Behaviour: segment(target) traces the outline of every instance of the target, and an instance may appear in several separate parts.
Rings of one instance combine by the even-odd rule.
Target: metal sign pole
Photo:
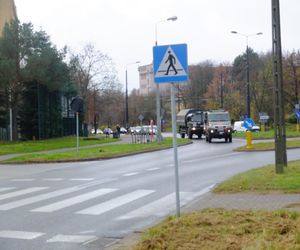
[[[174,83],[171,83],[171,101],[172,119],[172,123],[173,141],[174,155],[175,175],[175,179],[176,199],[176,213],[179,218],[180,216],[180,204],[179,181],[178,160],[177,145],[177,141],[176,122],[176,107],[175,96],[176,88]]]
[[[77,152],[79,149],[79,112],[76,112],[76,129],[77,143]]]

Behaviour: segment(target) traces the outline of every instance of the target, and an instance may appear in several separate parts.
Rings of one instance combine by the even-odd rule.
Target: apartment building
[[[17,18],[17,15],[16,8],[14,0],[0,0],[0,36],[2,33],[3,29],[5,25],[5,23],[9,22],[13,19]]]

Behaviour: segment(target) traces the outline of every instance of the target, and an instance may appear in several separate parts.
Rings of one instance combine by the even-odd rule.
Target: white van
[[[234,124],[234,126],[233,131],[236,132],[246,132],[247,130],[244,126],[244,121],[236,121]],[[251,129],[251,131],[255,132],[260,130],[260,127],[256,125],[254,125]]]

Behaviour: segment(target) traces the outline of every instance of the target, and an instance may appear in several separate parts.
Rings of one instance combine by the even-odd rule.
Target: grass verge
[[[269,165],[261,168],[253,169],[243,173],[236,175],[215,187],[214,192],[219,193],[226,193],[249,192],[256,192],[263,193],[272,192],[295,193],[300,193],[300,161],[292,161],[288,163],[288,167],[284,168],[284,174],[275,174],[275,165]]]
[[[264,131],[254,132],[250,133],[252,134],[252,139],[256,140],[263,139],[273,139],[274,137],[274,130],[267,130],[269,131]],[[287,128],[286,132],[286,136],[291,138],[294,137],[300,137],[300,133],[290,128]],[[235,132],[234,134],[233,132],[233,137],[236,138],[241,138],[246,139],[246,133],[244,132]]]
[[[274,150],[275,147],[274,142],[262,142],[258,143],[254,143],[252,144],[253,148],[249,149],[245,146],[247,145],[240,147],[236,148],[235,151],[259,151]],[[299,148],[300,146],[300,140],[287,140],[286,143],[287,148]]]
[[[43,140],[29,141],[7,142],[0,141],[0,155],[3,155],[17,153],[26,153],[43,151],[56,149],[76,147],[77,144],[76,137],[72,136],[59,138]],[[107,143],[116,141],[119,139],[107,138],[103,136],[92,137],[86,138],[80,138],[79,143],[80,146],[93,145]]]
[[[78,152],[75,150],[65,152],[45,153],[36,153],[28,154],[12,158],[1,162],[2,163],[23,163],[46,162],[53,162],[74,161],[87,160],[102,159],[122,156],[134,153],[139,153],[168,148],[172,146],[172,138],[165,138],[159,145],[155,142],[146,144],[125,144],[103,145],[98,147],[92,148],[81,148]],[[191,142],[187,139],[178,139],[178,144],[186,144]]]
[[[221,249],[272,249],[276,250],[287,249],[300,249],[300,214],[296,212],[279,211],[275,212],[262,212],[215,209],[207,209],[202,211],[184,215],[180,218],[172,217],[167,218],[163,223],[151,228],[144,233],[139,243],[132,249],[137,250],[144,250],[165,249],[172,250]]]

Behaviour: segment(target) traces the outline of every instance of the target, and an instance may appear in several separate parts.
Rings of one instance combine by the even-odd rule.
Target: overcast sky
[[[155,28],[157,24],[157,40],[159,45],[187,43],[188,47],[188,61],[190,65],[207,60],[211,60],[216,63],[223,62],[233,63],[234,58],[245,51],[246,40],[243,36],[231,34],[230,31],[234,30],[247,35],[263,32],[263,36],[249,36],[249,46],[259,53],[270,51],[272,47],[271,32],[271,0],[147,0],[19,0],[15,0],[18,16],[21,22],[32,22],[36,30],[42,29],[50,36],[52,41],[59,49],[66,45],[78,50],[88,43],[93,43],[97,48],[111,57],[116,65],[121,83],[125,85],[125,69],[127,64],[137,61],[141,61],[141,65],[150,64],[152,60],[152,48],[155,43]],[[300,46],[299,24],[300,20],[300,0],[281,0],[281,14],[282,46],[284,51],[298,50]],[[138,88],[138,76],[137,65],[129,65],[128,70],[128,79],[129,89]],[[174,15],[178,17],[177,21],[158,22]]]

